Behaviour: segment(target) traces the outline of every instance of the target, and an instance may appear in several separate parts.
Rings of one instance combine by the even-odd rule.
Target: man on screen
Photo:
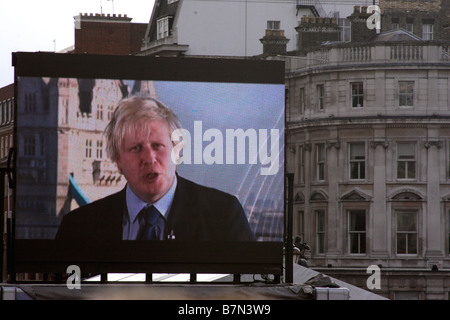
[[[202,241],[253,241],[254,238],[242,207],[236,197],[216,189],[205,187],[183,178],[176,173],[176,165],[171,157],[174,144],[171,138],[173,130],[182,128],[176,115],[167,107],[155,99],[147,97],[132,97],[121,101],[115,111],[105,131],[107,143],[107,153],[127,180],[127,186],[121,191],[74,210],[64,216],[56,236],[60,240],[162,240],[168,239]]]

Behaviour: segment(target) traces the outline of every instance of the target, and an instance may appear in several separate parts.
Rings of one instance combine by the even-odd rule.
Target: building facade
[[[380,292],[390,298],[448,299],[450,267],[450,95],[450,61],[448,56],[449,44],[414,40],[408,41],[395,41],[395,36],[390,35],[391,42],[379,41],[356,44],[330,45],[311,51],[304,57],[292,57],[287,60],[287,85],[289,92],[287,103],[287,170],[295,173],[294,234],[300,235],[311,247],[310,262],[313,267],[326,273],[366,288],[366,268],[371,265],[379,265],[385,278]],[[402,39],[404,33],[398,32],[398,37]]]
[[[445,0],[435,0],[431,1],[425,0],[408,1],[402,0],[380,0],[379,4],[382,14],[381,26],[383,31],[393,30],[401,28],[416,35],[424,40],[442,40],[449,39],[450,33],[449,23],[450,15],[450,3]]]
[[[267,30],[283,30],[288,52],[297,49],[297,34],[295,28],[298,24],[302,16],[309,15],[319,16],[325,14],[319,1],[309,1],[275,2],[266,0],[255,2],[240,1],[234,2],[227,2],[188,0],[156,0],[140,55],[166,55],[177,56],[181,55],[198,56],[213,56],[242,57],[258,55],[263,53],[263,46],[260,41],[265,35]]]

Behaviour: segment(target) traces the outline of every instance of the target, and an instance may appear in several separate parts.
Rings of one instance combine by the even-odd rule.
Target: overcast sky
[[[126,14],[136,23],[148,23],[153,9],[154,0],[74,0],[70,1],[66,0],[0,0],[0,88],[14,82],[14,70],[11,65],[11,53],[21,51],[29,52],[42,51],[60,51],[74,44],[74,16],[84,13]]]
[[[0,0],[0,88],[14,82],[14,71],[11,65],[11,53],[21,51],[29,52],[42,51],[60,51],[74,44],[74,16],[84,13],[126,14],[136,23],[148,23],[153,9],[154,0],[35,0]],[[370,5],[373,0],[320,0],[326,13],[344,10],[343,17],[352,10],[353,5]]]

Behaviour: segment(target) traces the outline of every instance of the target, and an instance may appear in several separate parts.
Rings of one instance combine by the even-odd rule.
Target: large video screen
[[[284,145],[285,107],[284,65],[278,61],[227,59],[175,58],[77,55],[46,53],[16,53],[13,58],[16,72],[15,175],[14,237],[15,267],[17,272],[65,270],[68,265],[79,264],[84,272],[150,272],[245,272],[281,273],[284,233]]]

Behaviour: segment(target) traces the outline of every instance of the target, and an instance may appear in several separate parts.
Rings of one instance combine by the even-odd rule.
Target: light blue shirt
[[[177,179],[175,175],[174,181],[171,187],[167,193],[159,200],[155,203],[148,203],[144,201],[138,196],[135,194],[128,183],[126,189],[126,201],[127,205],[128,213],[124,213],[123,226],[123,240],[136,240],[139,230],[139,222],[137,218],[138,214],[144,207],[154,205],[158,210],[167,220],[173,201],[177,184]]]

